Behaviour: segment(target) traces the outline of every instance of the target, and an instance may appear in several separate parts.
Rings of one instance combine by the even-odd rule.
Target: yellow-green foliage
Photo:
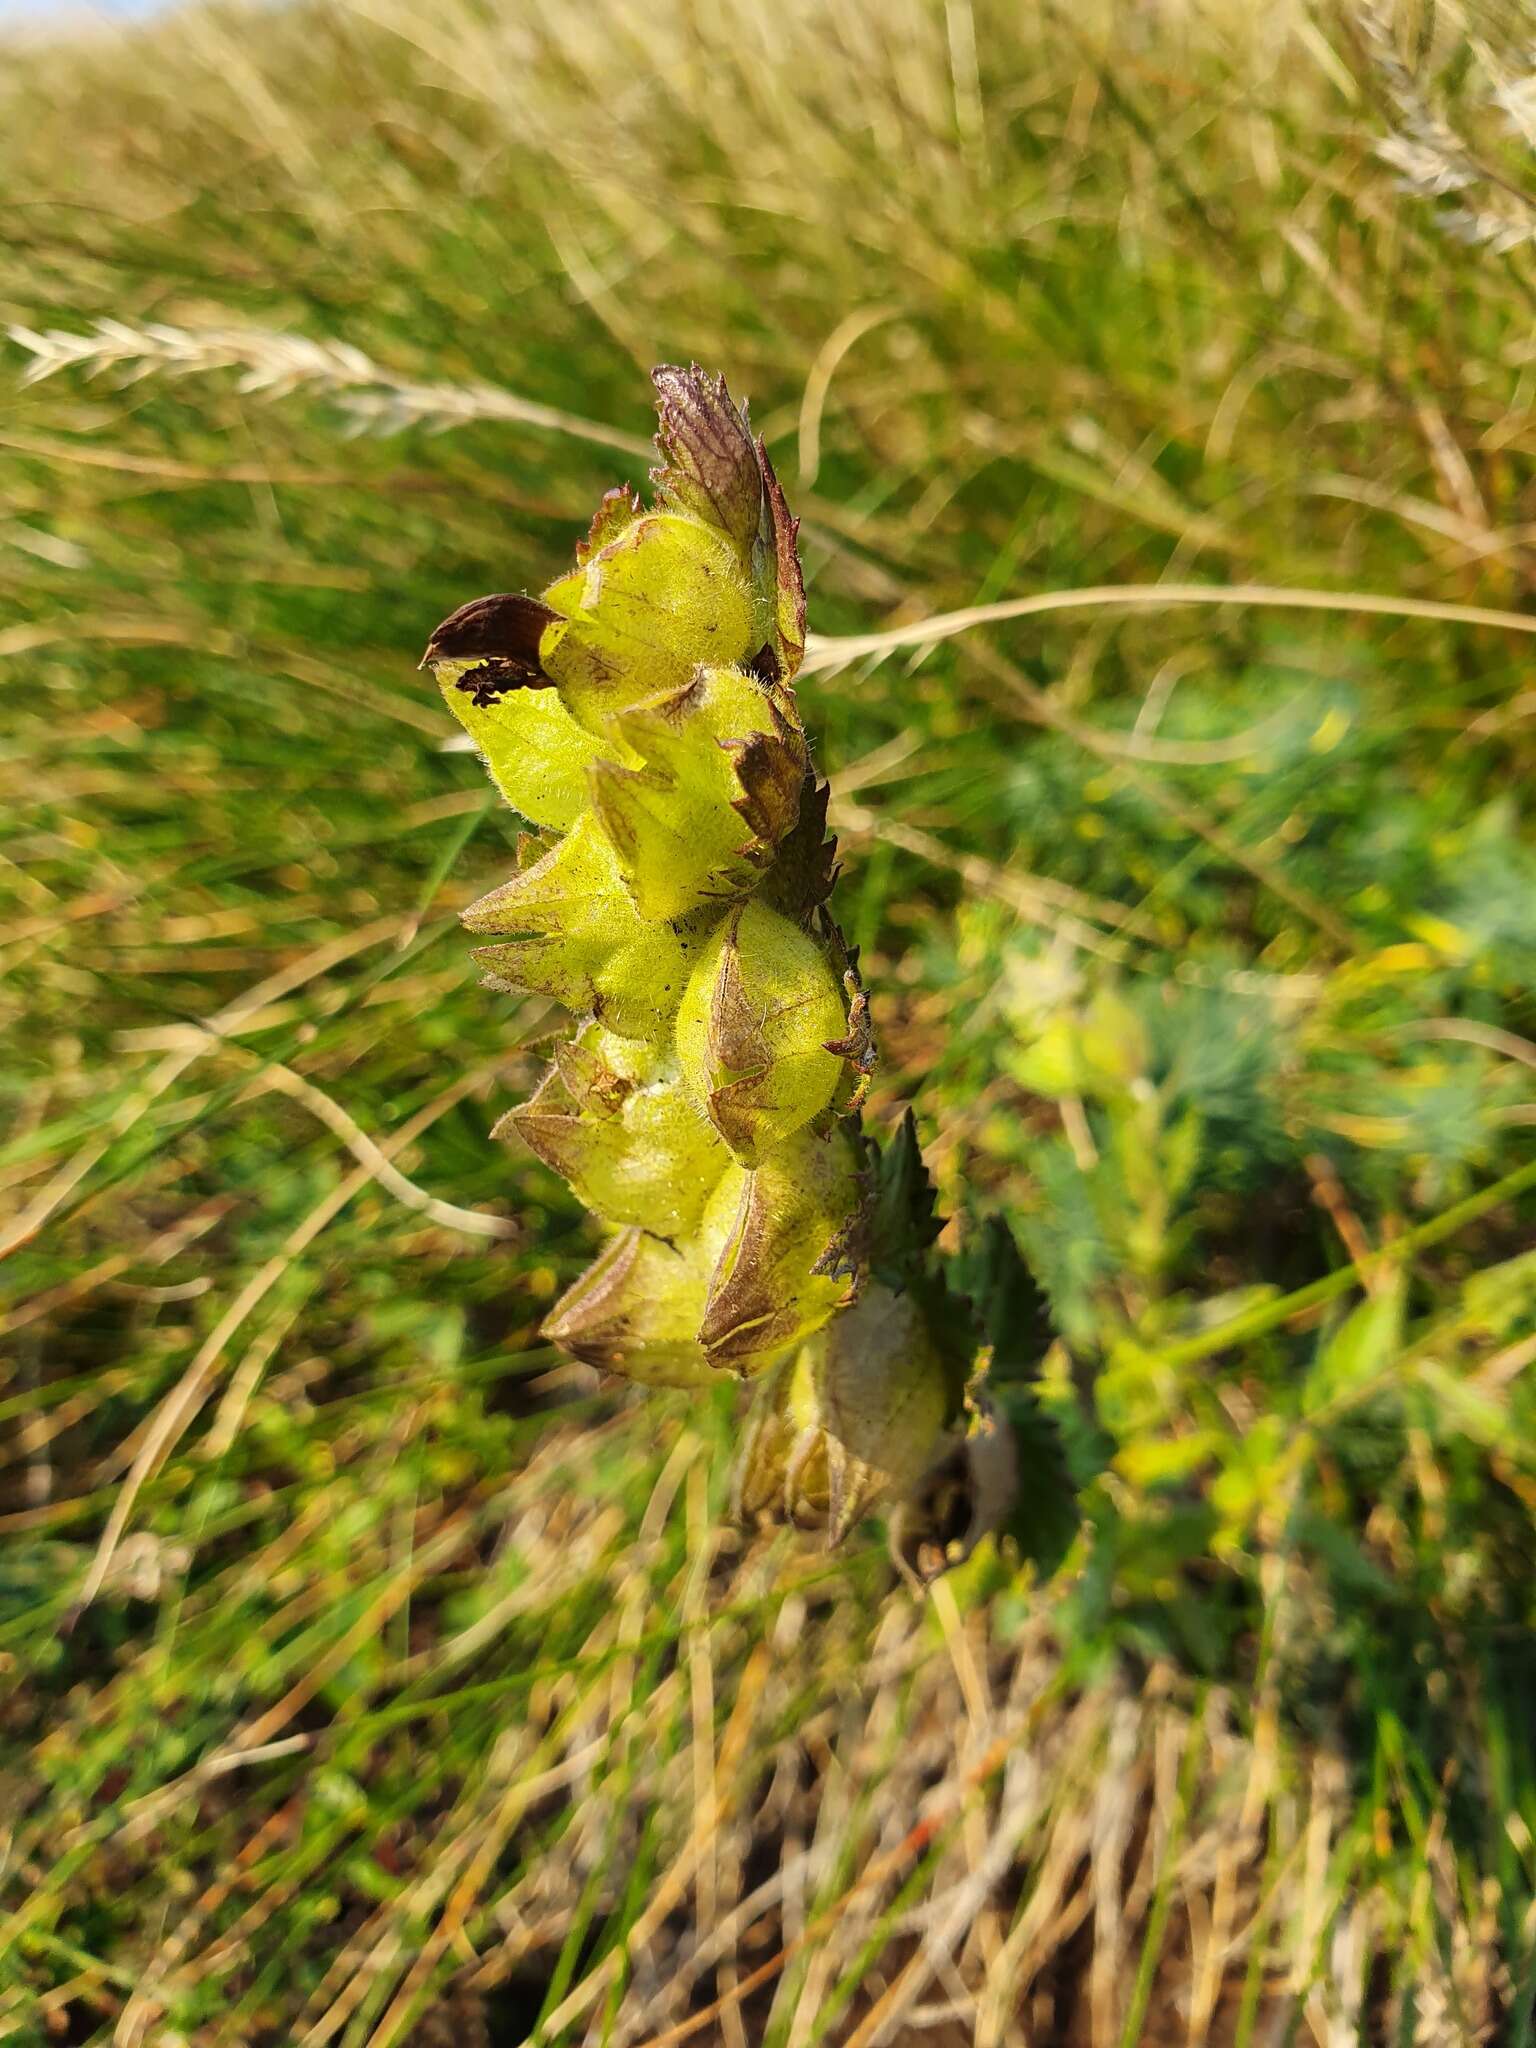
[[[478,952],[494,985],[544,992],[582,1018],[530,1099],[498,1124],[561,1174],[612,1235],[544,1321],[545,1334],[578,1358],[646,1385],[705,1387],[720,1374],[769,1379],[752,1425],[738,1496],[744,1509],[822,1521],[835,1541],[882,1495],[901,1499],[954,1456],[979,1418],[929,1322],[949,1305],[913,1271],[893,1289],[880,1262],[902,1230],[902,1210],[875,1201],[876,1170],[857,1118],[873,1055],[856,970],[826,904],[832,870],[824,788],[813,775],[791,683],[804,646],[804,598],[793,525],[766,454],[719,378],[662,368],[656,510],[623,489],[606,495],[573,569],[537,597],[504,595],[472,600],[439,626],[424,657],[506,799],[542,831],[520,841],[518,873],[464,914],[470,929],[505,941]]]

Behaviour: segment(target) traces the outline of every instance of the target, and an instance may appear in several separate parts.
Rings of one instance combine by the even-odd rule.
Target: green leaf
[[[917,1279],[925,1268],[926,1254],[942,1230],[944,1220],[936,1214],[936,1193],[922,1157],[914,1115],[909,1107],[895,1137],[879,1153],[875,1170],[871,1220],[872,1264],[897,1287]]]
[[[1028,1385],[1004,1382],[991,1390],[993,1400],[1014,1434],[1019,1484],[1015,1500],[998,1533],[1016,1545],[1021,1559],[1035,1564],[1042,1579],[1050,1577],[1061,1565],[1077,1534],[1081,1519],[1076,1489],[1070,1476],[1062,1435],[1055,1419]]]
[[[1406,1291],[1406,1276],[1400,1268],[1393,1271],[1376,1294],[1353,1310],[1322,1344],[1302,1386],[1302,1412],[1309,1415],[1365,1386],[1383,1370],[1400,1348]]]
[[[988,1384],[1032,1380],[1054,1334],[1046,1295],[1019,1251],[1011,1230],[1002,1217],[993,1214],[972,1234],[951,1268],[955,1286],[971,1300],[982,1336],[993,1352]]]

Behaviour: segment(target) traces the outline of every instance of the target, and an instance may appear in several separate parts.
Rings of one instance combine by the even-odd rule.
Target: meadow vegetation
[[[1536,610],[1536,89],[1521,11],[908,1],[280,0],[19,45],[0,70],[0,691],[0,1018],[0,2041],[128,2044],[842,2044],[1530,2043],[1536,1976],[1536,838]],[[843,851],[837,915],[860,954],[882,1052],[865,1119],[884,1136],[912,1103],[955,1247],[1005,1222],[1034,1276],[1013,1305],[1079,1487],[1083,1523],[1057,1572],[1021,1571],[990,1544],[915,1602],[869,1523],[838,1552],[728,1519],[736,1388],[638,1396],[540,1343],[539,1321],[595,1250],[565,1184],[489,1125],[532,1088],[551,1011],[479,988],[457,913],[510,872],[517,829],[415,664],[432,626],[477,591],[538,589],[566,564],[601,489],[646,471],[650,365],[694,359],[747,395],[802,527],[812,638],[797,688]],[[958,632],[923,621],[1028,600]]]

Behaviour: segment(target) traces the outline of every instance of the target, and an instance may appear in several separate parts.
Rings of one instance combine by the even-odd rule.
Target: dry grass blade
[[[176,1388],[162,1401],[121,1486],[91,1564],[64,1627],[67,1632],[99,1594],[142,1487],[164,1461],[192,1421],[207,1392],[230,1339],[298,1256],[377,1175],[370,1163],[343,1178],[289,1234],[281,1248],[245,1284],[199,1350]],[[499,1064],[460,1077],[391,1136],[384,1154],[404,1148],[440,1115],[481,1088]]]
[[[31,1239],[119,1139],[178,1082],[212,1042],[235,1034],[267,1005],[325,974],[348,959],[400,931],[403,920],[392,916],[332,937],[297,960],[275,971],[222,1009],[184,1047],[159,1063],[140,1087],[132,1092],[114,1113],[103,1136],[88,1142],[59,1171],[0,1237],[0,1259]]]
[[[521,1236],[521,1226],[513,1219],[466,1209],[428,1193],[393,1166],[388,1151],[371,1137],[330,1095],[281,1062],[265,1061],[209,1033],[215,1044],[209,1049],[256,1069],[250,1093],[271,1089],[303,1104],[345,1144],[376,1182],[407,1207],[445,1228],[473,1237],[504,1240]]]
[[[961,609],[881,631],[833,636],[811,635],[808,644],[804,672],[830,675],[858,661],[934,645],[978,628],[1067,611],[1164,610],[1184,607],[1230,605],[1422,620],[1527,634],[1536,633],[1536,615],[1501,609],[1356,591],[1346,592],[1278,588],[1259,584],[1195,585],[1169,583],[1141,586],[1112,585],[1053,591]]]

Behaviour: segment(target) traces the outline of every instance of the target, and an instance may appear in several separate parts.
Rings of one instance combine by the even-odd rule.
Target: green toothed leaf
[[[936,1214],[937,1196],[922,1157],[914,1115],[909,1107],[895,1136],[879,1151],[875,1173],[870,1233],[877,1269],[895,1285],[909,1284],[927,1270],[927,1253],[943,1229],[943,1219]]]
[[[1015,1544],[1021,1558],[1035,1564],[1042,1578],[1051,1576],[1061,1565],[1077,1534],[1081,1521],[1076,1489],[1069,1470],[1061,1430],[1031,1385],[1006,1381],[988,1388],[990,1398],[1013,1435],[1018,1488],[998,1533]]]
[[[1019,1251],[1011,1230],[1001,1217],[993,1215],[974,1232],[953,1264],[953,1284],[972,1302],[981,1339],[992,1348],[988,1388],[1002,1381],[1032,1380],[1053,1335],[1047,1298]]]

